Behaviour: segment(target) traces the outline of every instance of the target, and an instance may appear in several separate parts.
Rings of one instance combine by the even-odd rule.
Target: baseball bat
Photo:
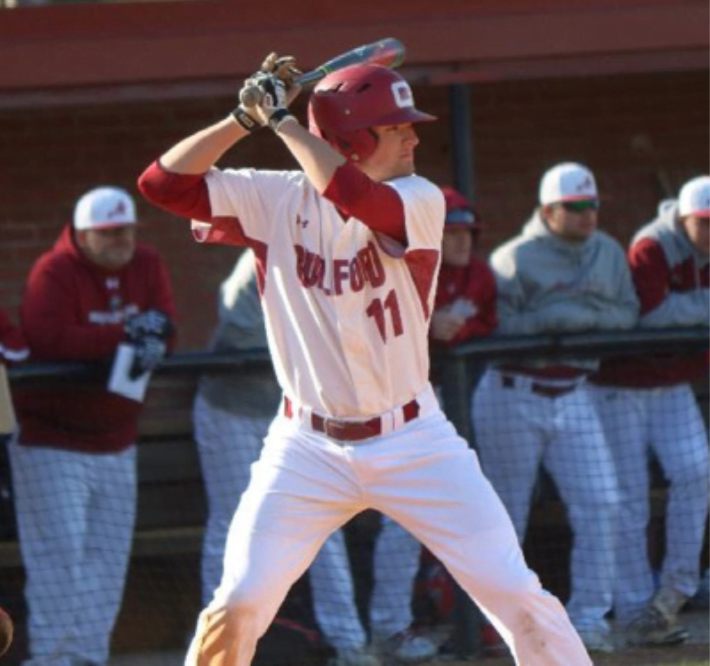
[[[404,45],[398,40],[394,38],[385,38],[375,42],[354,48],[333,58],[296,78],[295,83],[299,85],[304,85],[316,82],[333,72],[357,64],[376,64],[391,68],[397,68],[404,60],[406,52]],[[257,86],[247,86],[240,91],[240,101],[243,106],[253,106],[261,101],[261,89]]]
[[[652,170],[655,179],[662,196],[671,199],[676,197],[677,190],[674,185],[674,181],[663,164],[656,148],[649,136],[645,134],[639,134],[632,137],[630,146],[633,152],[640,157],[647,159]]]

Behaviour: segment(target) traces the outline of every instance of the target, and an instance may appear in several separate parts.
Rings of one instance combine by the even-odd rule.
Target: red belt
[[[537,382],[533,382],[529,385],[531,392],[547,397],[554,398],[562,396],[572,392],[577,388],[577,384],[573,384],[564,386],[555,386],[543,384]],[[509,375],[502,375],[502,384],[504,388],[513,388],[516,384],[516,378]]]
[[[333,439],[344,441],[358,441],[377,436],[382,434],[382,417],[375,417],[365,421],[345,421],[324,417],[311,412],[310,417],[310,425],[313,430],[320,432]],[[400,408],[404,423],[410,422],[418,417],[420,409],[419,403],[414,399]],[[284,415],[288,418],[293,418],[293,406],[290,400],[285,396],[284,401]]]

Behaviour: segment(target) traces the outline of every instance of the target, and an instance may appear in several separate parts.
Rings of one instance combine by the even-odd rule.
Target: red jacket
[[[21,312],[22,328],[35,361],[111,361],[119,343],[125,340],[124,323],[127,317],[152,308],[160,309],[175,319],[175,308],[168,273],[158,254],[148,247],[138,245],[133,259],[121,269],[112,271],[97,266],[88,260],[75,244],[71,227],[66,226],[54,248],[40,257],[32,268],[26,285]],[[20,423],[20,443],[93,452],[115,452],[125,449],[135,442],[141,404],[109,392],[105,389],[107,378],[95,380],[54,380],[37,385],[17,386],[16,407]]]
[[[452,346],[477,337],[486,337],[492,334],[498,323],[496,312],[496,284],[494,275],[485,261],[473,254],[469,265],[465,267],[453,267],[442,264],[439,275],[434,309],[435,311],[452,304],[459,299],[469,302],[471,309],[475,311],[451,340],[445,343],[439,341],[435,343]]]

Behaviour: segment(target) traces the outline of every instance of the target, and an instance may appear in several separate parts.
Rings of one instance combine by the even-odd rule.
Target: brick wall
[[[689,177],[708,170],[708,72],[699,72],[477,84],[472,88],[473,142],[476,199],[487,226],[485,244],[491,248],[514,234],[533,208],[539,177],[546,168],[563,159],[585,162],[597,174],[604,202],[600,220],[601,226],[625,243],[636,227],[653,215],[657,201],[663,196],[658,175],[660,169],[675,189]],[[0,144],[0,226],[4,247],[0,267],[0,304],[14,313],[20,301],[22,285],[33,260],[54,241],[63,223],[70,221],[74,202],[84,191],[99,184],[118,184],[135,192],[135,180],[144,166],[179,138],[224,115],[234,102],[227,98],[119,103],[0,111],[3,140]],[[214,321],[216,286],[230,269],[238,251],[232,248],[194,246],[184,223],[139,201],[142,239],[160,248],[169,264],[178,300],[182,350],[201,348]],[[420,127],[419,173],[439,182],[451,182],[452,172],[447,89],[424,88],[415,90],[419,107],[438,114],[442,122]],[[224,165],[288,167],[294,163],[276,139],[269,136],[249,140],[225,158]]]

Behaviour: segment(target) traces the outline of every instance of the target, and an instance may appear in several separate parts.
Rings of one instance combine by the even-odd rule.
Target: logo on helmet
[[[406,81],[396,81],[391,84],[393,94],[396,105],[400,108],[406,108],[413,107],[413,97],[411,89]]]

